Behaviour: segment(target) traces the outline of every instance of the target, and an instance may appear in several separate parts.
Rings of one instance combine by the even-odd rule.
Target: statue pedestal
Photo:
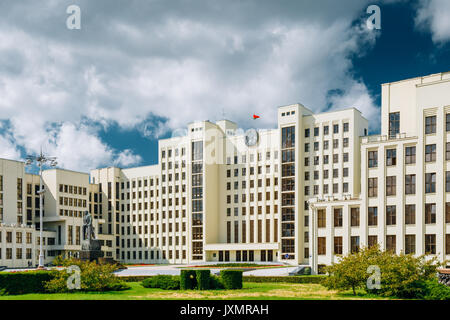
[[[101,251],[101,247],[100,240],[96,240],[90,239],[92,240],[83,240],[82,243],[82,249],[80,252],[80,259],[84,261],[97,261],[98,263],[98,258],[102,258],[105,254]]]

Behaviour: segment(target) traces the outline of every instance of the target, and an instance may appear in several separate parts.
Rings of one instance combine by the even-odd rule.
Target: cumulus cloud
[[[427,30],[431,32],[432,36],[433,42],[442,44],[450,40],[450,1],[446,0],[420,0],[415,21],[417,26],[423,30]]]
[[[103,165],[131,165],[142,162],[142,157],[130,150],[114,150],[98,136],[98,125],[106,131],[112,123],[125,130],[138,130],[144,137],[157,138],[171,131],[184,128],[188,122],[198,120],[218,120],[224,115],[244,128],[254,124],[250,118],[253,113],[261,114],[260,127],[275,127],[277,106],[299,102],[317,112],[333,108],[356,107],[370,120],[378,111],[364,83],[352,75],[352,57],[364,54],[375,43],[377,33],[363,27],[364,21],[354,24],[364,14],[369,1],[347,0],[345,6],[336,1],[328,0],[317,2],[289,1],[188,1],[128,1],[126,5],[121,1],[78,1],[82,11],[82,30],[68,30],[65,26],[65,8],[74,1],[53,1],[45,2],[3,0],[0,5],[0,120],[8,119],[11,125],[10,141],[30,152],[37,152],[45,144],[52,155],[58,156],[60,164],[70,169],[86,170]],[[380,123],[371,121],[371,125],[377,127]]]

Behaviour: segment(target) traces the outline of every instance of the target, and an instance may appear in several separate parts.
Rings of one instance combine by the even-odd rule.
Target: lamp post
[[[44,155],[41,148],[40,154],[36,156],[31,155],[27,156],[26,165],[30,165],[35,163],[39,166],[40,187],[38,192],[39,196],[40,218],[40,243],[39,260],[38,269],[44,269],[44,265],[43,242],[43,194],[44,192],[42,176],[42,170],[43,166],[48,162],[51,167],[55,167],[57,164],[56,157],[48,157]]]

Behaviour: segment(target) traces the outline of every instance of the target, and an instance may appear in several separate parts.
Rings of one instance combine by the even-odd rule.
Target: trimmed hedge
[[[143,287],[148,288],[158,288],[166,290],[179,290],[180,288],[180,276],[164,275],[159,275],[151,277],[150,277],[146,279],[141,283]]]
[[[181,270],[180,277],[180,289],[183,290],[190,290],[195,289],[197,285],[196,274],[196,270]]]
[[[15,295],[33,293],[42,293],[46,292],[45,283],[53,279],[56,273],[49,271],[28,271],[26,272],[10,272],[12,273],[4,272],[0,273],[0,294]]]
[[[221,270],[220,275],[221,281],[223,284],[225,289],[242,289],[243,279],[243,273],[242,271],[234,270]]]
[[[196,275],[197,289],[200,290],[207,290],[211,288],[211,278],[210,280],[211,273],[209,269],[207,270],[196,270]]]
[[[320,284],[324,280],[326,276],[316,275],[318,276],[311,275],[307,276],[244,276],[243,279],[244,282],[250,282],[263,283],[268,282],[289,283],[311,283]]]

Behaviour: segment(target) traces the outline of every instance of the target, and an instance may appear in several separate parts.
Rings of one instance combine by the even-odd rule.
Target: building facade
[[[278,128],[266,130],[242,130],[231,120],[191,122],[182,134],[158,142],[158,164],[125,169],[114,167],[94,169],[89,174],[59,169],[45,170],[43,176],[45,186],[44,225],[50,237],[47,255],[76,255],[80,247],[80,232],[83,211],[88,210],[93,215],[95,228],[107,257],[127,263],[194,263],[198,261],[277,261],[293,264],[311,265],[315,271],[338,260],[338,256],[377,243],[384,249],[416,254],[436,255],[442,260],[450,258],[450,73],[441,73],[382,85],[381,135],[368,136],[368,122],[357,109],[353,108],[316,114],[300,104],[278,107]],[[23,163],[1,160],[2,176],[0,228],[28,228],[36,233],[39,211],[39,200],[35,193],[40,177],[25,173]],[[0,265],[11,265],[14,259],[1,260]]]

